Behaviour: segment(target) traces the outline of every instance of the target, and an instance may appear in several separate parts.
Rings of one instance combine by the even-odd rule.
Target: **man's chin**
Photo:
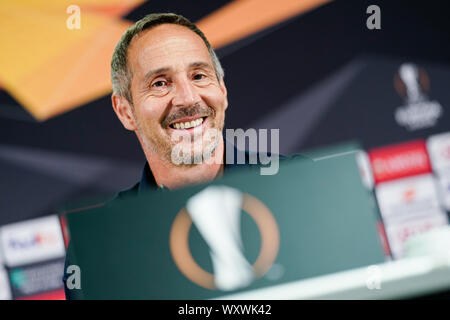
[[[216,152],[217,148],[219,144],[218,141],[214,141],[214,142],[203,145],[205,146],[194,145],[193,143],[186,145],[180,147],[180,145],[174,146],[171,153],[171,161],[173,165],[179,166],[192,167],[200,164],[209,163],[215,162]]]

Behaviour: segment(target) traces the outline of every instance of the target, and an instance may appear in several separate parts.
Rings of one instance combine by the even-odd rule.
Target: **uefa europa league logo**
[[[429,79],[427,75],[423,69],[419,69],[415,64],[409,63],[405,63],[400,66],[394,82],[395,86],[398,93],[409,103],[416,103],[422,101],[426,98],[424,91],[429,91]]]
[[[399,95],[403,98],[405,104],[395,110],[395,119],[398,124],[405,127],[411,131],[430,127],[434,126],[439,118],[443,114],[443,109],[439,102],[434,100],[432,101],[428,98],[427,93],[430,88],[430,80],[425,70],[412,63],[404,63],[399,66],[398,72],[394,75],[394,86]]]
[[[271,212],[261,201],[254,197],[227,186],[210,186],[190,198],[187,202],[186,207],[179,212],[173,223],[170,235],[170,247],[173,258],[180,271],[189,279],[198,285],[208,289],[228,291],[246,287],[255,279],[264,275],[272,265],[278,253],[279,245],[279,232],[277,224]],[[249,214],[258,227],[261,237],[261,249],[258,257],[253,266],[248,262],[242,251],[242,242],[240,234],[240,227],[241,209]],[[193,222],[209,247],[213,266],[213,274],[206,271],[197,264],[191,255],[188,243],[189,230]]]

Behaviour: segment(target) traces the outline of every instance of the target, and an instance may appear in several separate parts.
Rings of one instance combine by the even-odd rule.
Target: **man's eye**
[[[205,76],[204,74],[203,74],[197,74],[193,76],[194,80],[201,80],[206,77]]]
[[[154,82],[152,86],[155,87],[162,87],[166,85],[167,84],[166,81],[159,80],[161,81],[156,81],[155,84]]]

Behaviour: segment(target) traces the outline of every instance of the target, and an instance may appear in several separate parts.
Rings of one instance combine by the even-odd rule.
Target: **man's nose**
[[[183,79],[179,79],[176,83],[176,88],[175,93],[173,99],[173,105],[178,107],[189,106],[196,104],[199,100],[199,96],[195,88],[189,79],[185,78]]]

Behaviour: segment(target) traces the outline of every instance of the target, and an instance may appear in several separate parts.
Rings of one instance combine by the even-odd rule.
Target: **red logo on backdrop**
[[[415,197],[416,191],[415,193],[415,189],[411,188],[406,190],[405,190],[403,194],[403,200],[408,203],[413,201]]]
[[[431,167],[424,139],[380,148],[374,149],[368,152],[376,185],[381,182],[400,178],[422,174],[431,172]]]

